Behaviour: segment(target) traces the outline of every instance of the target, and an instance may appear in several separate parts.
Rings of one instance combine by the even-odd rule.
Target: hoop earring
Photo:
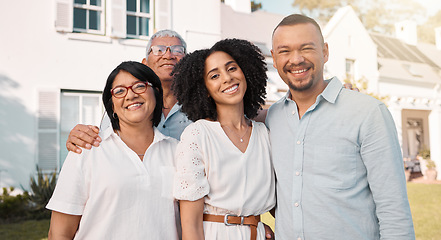
[[[112,115],[114,119],[117,119],[118,117],[115,112],[112,114]]]

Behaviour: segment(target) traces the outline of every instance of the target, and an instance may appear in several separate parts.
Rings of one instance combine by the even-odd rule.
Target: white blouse
[[[143,161],[114,133],[112,127],[109,127],[100,134],[103,140],[100,146],[89,150],[83,149],[83,154],[69,153],[60,173],[55,191],[47,206],[48,209],[72,215],[82,215],[79,227],[74,239],[179,239],[177,221],[179,221],[176,201],[172,195],[174,168],[174,154],[177,140],[164,136],[155,128],[153,142],[146,151]]]
[[[270,144],[267,130],[264,124],[252,121],[252,130],[250,140],[246,150],[243,154],[229,139],[218,122],[203,120],[198,120],[187,127],[181,136],[176,152],[177,172],[175,176],[174,187],[174,195],[176,199],[194,201],[205,197],[205,203],[204,212],[217,215],[233,214],[240,216],[259,215],[273,208],[275,204],[275,179],[271,160]],[[204,222],[204,229],[205,239],[250,239],[250,231],[248,226],[239,226],[227,227],[222,223]],[[258,239],[265,239],[263,224],[258,224]]]

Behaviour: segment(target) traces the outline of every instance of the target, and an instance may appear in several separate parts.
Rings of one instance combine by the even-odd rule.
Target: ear
[[[328,61],[329,53],[328,43],[325,42],[323,46],[323,51],[324,63],[326,63]]]
[[[271,53],[273,60],[273,67],[277,69],[276,64],[275,56],[274,53],[273,49],[269,50],[271,51]]]
[[[142,62],[144,65],[147,65],[147,61],[145,57],[144,59],[143,57]]]

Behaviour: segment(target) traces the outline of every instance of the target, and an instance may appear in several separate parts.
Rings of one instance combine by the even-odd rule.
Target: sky
[[[295,12],[295,9],[291,6],[294,1],[295,0],[256,0],[257,4],[258,2],[262,3],[262,9],[268,12],[276,13],[284,15],[288,15]],[[429,16],[434,15],[437,11],[441,10],[441,0],[414,0],[419,3],[423,6],[427,8],[427,12]]]

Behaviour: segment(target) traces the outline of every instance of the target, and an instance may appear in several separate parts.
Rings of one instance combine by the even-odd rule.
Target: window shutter
[[[55,27],[57,31],[66,32],[72,32],[73,30],[73,1],[71,0],[56,0],[55,3],[56,3],[55,10]]]
[[[171,27],[171,20],[170,22],[171,16],[171,5],[170,0],[157,0],[155,1],[156,5],[155,9],[156,11],[155,21],[156,23],[155,30],[157,30],[170,29]]]
[[[110,18],[111,20],[111,36],[113,37],[122,38],[126,38],[126,23],[127,19],[126,18],[126,1],[124,0],[112,0],[110,8],[111,8]]]
[[[55,91],[40,91],[38,94],[38,130],[37,147],[38,151],[37,158],[38,166],[41,170],[46,171],[52,171],[57,170],[58,156],[58,127],[59,92]]]

